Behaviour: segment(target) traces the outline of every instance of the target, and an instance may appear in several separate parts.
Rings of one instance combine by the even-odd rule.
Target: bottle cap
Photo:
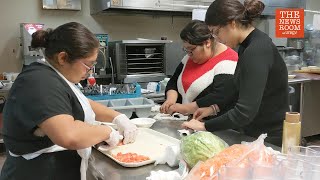
[[[286,114],[285,121],[289,122],[290,123],[299,123],[300,121],[300,113],[296,112],[287,112]]]

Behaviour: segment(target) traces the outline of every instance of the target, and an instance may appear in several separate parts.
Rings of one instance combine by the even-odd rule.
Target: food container
[[[290,56],[285,57],[285,59],[284,59],[286,64],[292,65],[296,65],[301,64],[301,60],[300,56],[294,55]]]
[[[154,101],[153,100],[141,97],[142,98],[137,98],[119,99],[107,100],[103,100],[95,101],[101,103],[106,106],[110,108],[125,114],[129,119],[132,115],[134,111],[138,117],[142,118],[143,117],[149,117],[151,114],[151,109],[154,105]]]
[[[144,128],[150,128],[156,121],[155,119],[149,118],[133,118],[135,119],[131,119],[131,122],[137,126],[137,127]]]
[[[297,64],[293,65],[289,64],[286,64],[288,73],[289,75],[293,73],[294,71],[299,70],[299,66]]]

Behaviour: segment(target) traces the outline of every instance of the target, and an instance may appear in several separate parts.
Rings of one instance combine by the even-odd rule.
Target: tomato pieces
[[[130,163],[135,163],[144,161],[149,160],[150,160],[150,158],[146,156],[140,155],[139,155],[136,153],[124,153],[124,154],[120,152],[115,155],[112,155],[114,158],[121,162]]]

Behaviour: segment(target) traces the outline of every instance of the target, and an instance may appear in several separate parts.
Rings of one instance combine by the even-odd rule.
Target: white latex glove
[[[138,133],[138,129],[137,129],[136,125],[133,124],[126,115],[122,114],[120,114],[113,119],[112,123],[116,124],[119,132],[120,132],[120,134],[124,136],[124,138],[123,143],[126,144],[134,142]]]
[[[111,129],[112,130],[109,136],[109,139],[108,139],[104,141],[108,144],[107,148],[109,148],[116,147],[123,138],[122,134],[121,136],[120,133],[111,127],[109,126]]]

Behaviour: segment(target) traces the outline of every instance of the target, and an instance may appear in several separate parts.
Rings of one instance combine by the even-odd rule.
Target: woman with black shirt
[[[45,48],[46,61],[42,63],[33,63],[24,69],[16,79],[10,91],[4,108],[3,115],[4,124],[3,129],[4,142],[7,149],[7,158],[2,169],[0,179],[4,180],[15,179],[32,180],[36,179],[43,180],[85,180],[87,168],[92,146],[103,141],[107,142],[110,147],[116,146],[123,137],[125,144],[134,141],[137,134],[137,128],[125,115],[108,108],[103,105],[88,99],[82,94],[75,84],[86,78],[96,62],[98,53],[99,43],[95,36],[84,26],[74,21],[60,26],[53,30],[40,30],[32,34],[31,47],[36,48]],[[118,132],[106,125],[95,125],[95,120],[117,123]]]
[[[183,126],[192,129],[214,131],[226,129],[238,129],[246,134],[250,136],[257,137],[263,133],[267,133],[268,137],[266,141],[280,146],[282,139],[282,123],[285,117],[285,112],[288,111],[288,75],[285,63],[271,39],[264,33],[252,26],[252,22],[254,18],[259,17],[264,8],[264,4],[258,0],[246,0],[243,5],[237,0],[216,0],[210,6],[207,11],[205,20],[214,35],[218,36],[219,40],[230,47],[234,48],[239,45],[238,53],[239,59],[234,76],[234,84],[237,91],[238,99],[236,105],[226,113],[218,117],[203,122],[197,121],[213,113],[213,108],[202,108],[197,110],[194,114],[194,120],[184,123]]]
[[[166,99],[161,108],[162,112],[171,114],[177,112],[184,114],[192,114],[200,107],[206,107],[210,105],[210,103],[214,103],[216,108],[221,110],[221,114],[232,108],[235,102],[234,99],[235,91],[231,86],[233,85],[232,78],[238,59],[237,53],[230,48],[216,41],[208,27],[203,21],[193,20],[181,31],[180,36],[183,41],[184,50],[188,53],[187,54],[178,66],[174,74],[168,83],[166,89]]]

